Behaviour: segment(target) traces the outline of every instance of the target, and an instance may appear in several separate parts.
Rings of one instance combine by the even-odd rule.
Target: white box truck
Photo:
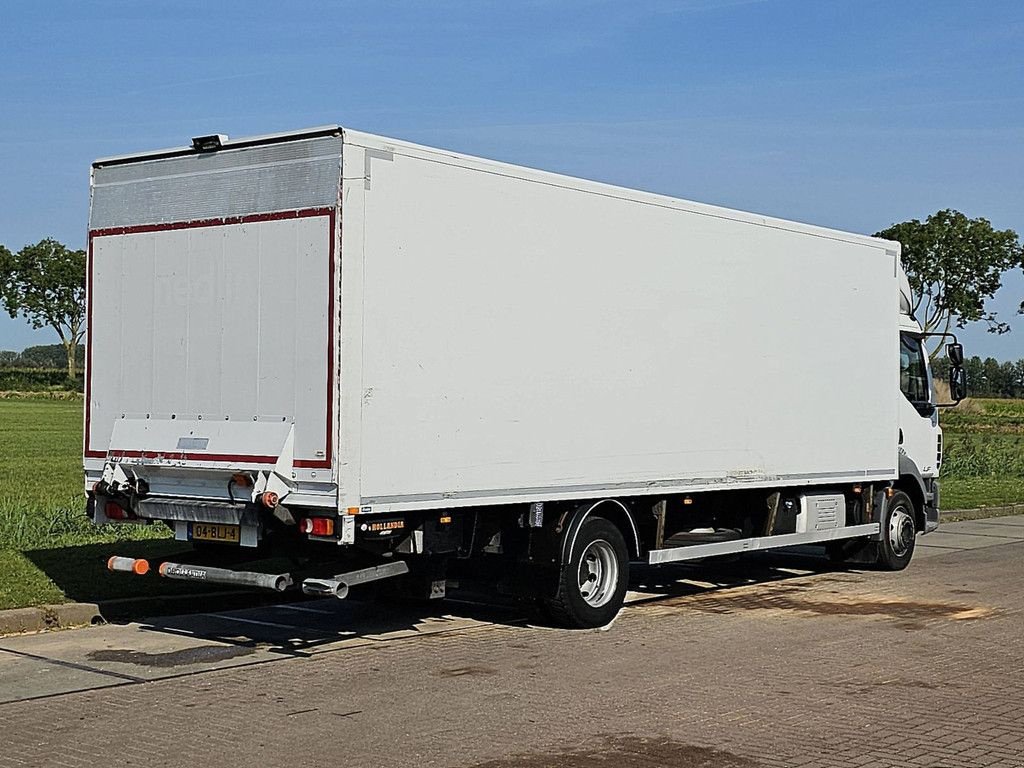
[[[221,135],[199,137],[183,148],[97,160],[92,167],[88,270],[88,330],[84,462],[89,514],[96,523],[164,521],[178,538],[223,547],[317,548],[361,568],[303,578],[173,562],[158,564],[162,576],[345,595],[353,583],[398,576],[442,596],[447,562],[489,565],[520,593],[538,598],[563,625],[594,626],[610,621],[623,602],[630,562],[662,563],[801,544],[826,544],[832,556],[904,568],[917,537],[938,525],[941,440],[921,328],[912,316],[897,243],[536,171],[331,126],[231,141]],[[128,556],[111,558],[110,569],[147,572],[149,563]],[[960,345],[953,345],[954,392],[961,396]]]

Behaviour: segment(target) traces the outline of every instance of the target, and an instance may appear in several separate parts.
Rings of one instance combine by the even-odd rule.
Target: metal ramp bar
[[[261,588],[281,592],[293,586],[291,574],[273,574],[245,571],[238,571],[204,566],[163,562],[158,569],[160,576],[171,579]]]
[[[404,561],[393,562],[341,574],[326,579],[306,578],[302,584],[302,590],[306,595],[333,596],[343,600],[347,595],[351,586],[372,582],[405,574],[409,572],[409,565]]]
[[[281,592],[293,587],[295,583],[291,573],[272,574],[169,562],[162,562],[157,570],[160,576],[171,579],[266,589]],[[331,596],[344,600],[352,586],[381,580],[410,573],[408,562],[399,560],[335,575],[327,578],[305,578],[300,587],[306,595]],[[113,555],[108,561],[107,568],[112,571],[144,575],[150,572],[150,564],[147,560]]]

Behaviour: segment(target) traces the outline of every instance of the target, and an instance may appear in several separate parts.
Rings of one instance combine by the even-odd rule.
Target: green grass
[[[0,508],[0,549],[27,550],[43,547],[63,547],[86,544],[167,537],[167,528],[115,526],[98,529],[85,517],[84,481],[81,466],[82,431],[82,405],[80,401],[13,399],[0,401]]]
[[[69,400],[34,398],[0,399],[0,609],[74,600],[94,600],[134,596],[145,592],[146,580],[108,576],[103,566],[107,558],[130,540],[147,540],[130,546],[143,557],[183,550],[183,545],[166,540],[170,533],[165,526],[122,526],[94,527],[85,515],[84,483],[81,466],[82,426],[82,399]]]
[[[1024,435],[1024,400],[1008,399],[968,399],[955,408],[943,409],[939,415],[944,431],[990,434],[992,433]]]
[[[942,506],[949,510],[1001,505],[1024,502],[1024,400],[969,399],[956,408],[942,410],[940,415],[944,436],[944,460],[942,470]]]
[[[224,587],[161,579],[154,574],[144,577],[108,573],[106,563],[112,554],[125,554],[158,562],[164,558],[196,563],[217,559],[217,553],[197,554],[189,543],[175,541],[164,524],[94,526],[86,516],[82,458],[82,397],[67,398],[36,393],[14,397],[0,397],[0,609],[73,601],[98,602],[151,596],[168,597],[223,591]],[[280,560],[260,559],[245,562],[247,568],[280,572],[289,566]]]
[[[942,478],[941,506],[943,510],[943,519],[949,519],[944,511],[970,509],[984,507],[996,507],[1024,502],[1024,478],[990,477],[974,477],[970,478]]]

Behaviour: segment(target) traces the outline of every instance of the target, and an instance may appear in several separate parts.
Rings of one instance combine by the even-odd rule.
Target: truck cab
[[[927,533],[937,529],[939,522],[939,476],[942,460],[942,431],[939,421],[939,404],[936,400],[926,338],[935,334],[926,334],[913,314],[910,284],[905,272],[900,268],[899,358],[900,385],[898,449],[899,459],[900,487],[913,499],[915,510],[914,519],[902,518],[893,522],[894,549],[900,550],[907,545],[906,537],[911,531]],[[963,396],[962,348],[954,342],[948,351],[952,363],[950,389],[952,398],[958,403]]]

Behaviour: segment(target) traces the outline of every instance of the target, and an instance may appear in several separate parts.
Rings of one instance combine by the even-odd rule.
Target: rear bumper
[[[249,503],[236,504],[216,501],[195,502],[182,499],[146,499],[139,502],[140,516],[167,522],[174,531],[176,540],[187,541],[191,539],[191,523],[197,522],[239,526],[239,544],[244,547],[256,547],[263,537],[264,525],[260,517],[262,512],[255,504]]]
[[[110,498],[89,492],[86,514],[95,525],[116,524],[148,524],[158,521],[166,523],[173,530],[175,539],[181,541],[192,541],[192,523],[199,523],[238,527],[237,543],[244,547],[257,547],[264,536],[270,511],[261,509],[254,503],[248,501],[232,503],[223,501],[152,497],[130,499],[123,496]],[[110,504],[114,504],[118,512],[116,516],[109,515]]]
[[[196,501],[184,499],[146,497],[138,502],[138,513],[140,517],[156,520],[171,521],[250,525],[259,525],[259,511],[254,503],[234,503],[208,500]]]

